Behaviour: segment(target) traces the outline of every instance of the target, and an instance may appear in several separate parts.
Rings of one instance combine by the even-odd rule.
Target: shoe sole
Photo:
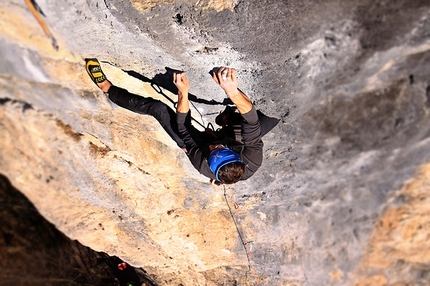
[[[85,59],[86,63],[86,70],[91,79],[96,85],[106,80],[107,79],[102,70],[100,64],[97,59],[93,58],[89,59],[87,58]]]

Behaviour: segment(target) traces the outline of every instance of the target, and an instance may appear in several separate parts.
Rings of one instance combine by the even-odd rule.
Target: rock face
[[[0,186],[1,202],[0,211],[1,215],[0,220],[1,225],[0,234],[0,250],[2,254],[0,264],[2,270],[0,274],[2,285],[98,285],[102,286],[111,285],[134,285],[153,286],[145,277],[145,273],[126,265],[125,269],[120,270],[117,265],[123,261],[116,257],[110,257],[106,254],[96,252],[76,241],[72,241],[43,218],[31,203],[17,190],[13,188],[4,176],[0,176]]]
[[[55,51],[24,3],[16,0],[5,0],[0,5],[0,172],[31,200],[43,216],[68,236],[95,250],[118,256],[132,265],[143,268],[157,285],[374,285],[425,283],[430,279],[430,253],[427,246],[430,231],[428,223],[430,127],[430,3],[426,1],[244,1],[127,1],[37,1],[61,49]],[[169,69],[185,70],[190,80],[194,106],[192,115],[204,125],[215,117],[223,108],[224,95],[207,74],[214,66],[228,65],[237,69],[241,89],[253,99],[258,109],[282,120],[264,139],[264,164],[251,179],[228,187],[214,187],[192,167],[187,158],[153,118],[128,111],[113,105],[87,76],[84,67],[85,57],[99,57],[106,74],[113,83],[139,95],[155,97],[169,104],[176,99],[169,77]]]

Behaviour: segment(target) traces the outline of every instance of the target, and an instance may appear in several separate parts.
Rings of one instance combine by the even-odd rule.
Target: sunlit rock
[[[222,1],[37,1],[59,46],[57,52],[24,3],[16,0],[0,3],[0,172],[35,205],[42,215],[68,236],[95,250],[117,256],[134,266],[143,268],[157,285],[356,285],[376,285],[429,281],[428,252],[425,245],[429,230],[426,223],[428,190],[430,87],[430,5],[419,1],[403,4],[380,1],[369,3],[361,1],[350,2]],[[90,80],[84,68],[85,57],[97,57],[111,82],[139,95],[160,99],[173,108],[176,100],[168,70],[184,70],[190,79],[193,98],[193,116],[202,126],[212,121],[223,108],[224,94],[208,74],[213,67],[227,65],[237,69],[241,89],[251,97],[257,109],[282,120],[264,139],[264,164],[253,177],[234,186],[214,187],[192,167],[185,155],[154,119],[116,107]]]

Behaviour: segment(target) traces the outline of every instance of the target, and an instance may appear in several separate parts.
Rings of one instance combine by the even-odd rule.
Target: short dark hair
[[[232,184],[238,182],[242,178],[245,171],[245,164],[241,162],[234,162],[226,165],[220,168],[218,172],[218,177],[222,182],[223,183],[228,184]]]

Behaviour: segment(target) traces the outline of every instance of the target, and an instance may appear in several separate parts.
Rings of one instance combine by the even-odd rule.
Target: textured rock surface
[[[43,215],[65,234],[96,250],[119,256],[134,266],[143,267],[157,284],[164,285],[362,285],[384,285],[396,283],[424,283],[429,280],[429,254],[426,247],[429,233],[427,218],[428,183],[430,87],[430,4],[426,1],[266,1],[61,1],[38,1],[61,48],[56,53],[23,2],[15,0],[0,3],[0,132],[1,136],[0,171],[31,200]],[[138,94],[159,98],[170,104],[166,68],[185,70],[191,82],[191,92],[199,99],[193,103],[207,123],[221,110],[224,96],[209,77],[208,71],[215,66],[230,65],[238,70],[241,87],[263,112],[281,118],[281,123],[265,137],[264,163],[255,176],[226,190],[227,205],[223,188],[212,187],[194,170],[185,157],[154,119],[118,108],[110,103],[88,78],[83,67],[84,57],[96,57],[104,61],[103,68],[112,82]],[[249,261],[229,209],[229,205],[250,255]],[[200,115],[194,109],[194,117],[200,120]]]
[[[357,272],[361,280],[359,280],[361,284],[380,285],[393,284],[397,283],[406,284],[412,280],[417,285],[427,285],[429,280],[428,267],[428,263],[430,259],[429,246],[429,226],[428,217],[430,213],[429,205],[430,173],[430,167],[427,165],[418,172],[416,177],[409,182],[393,196],[393,203],[378,220],[359,268]]]
[[[5,177],[0,176],[0,191],[1,195],[0,214],[0,250],[1,256],[0,265],[1,269],[0,276],[3,285],[98,285],[102,286],[113,285],[129,285],[130,281],[135,285],[148,286],[152,285],[145,277],[145,273],[132,267],[128,266],[122,271],[118,269],[118,264],[122,262],[119,258],[96,252],[76,241],[72,241],[42,217],[28,199],[15,189]]]

